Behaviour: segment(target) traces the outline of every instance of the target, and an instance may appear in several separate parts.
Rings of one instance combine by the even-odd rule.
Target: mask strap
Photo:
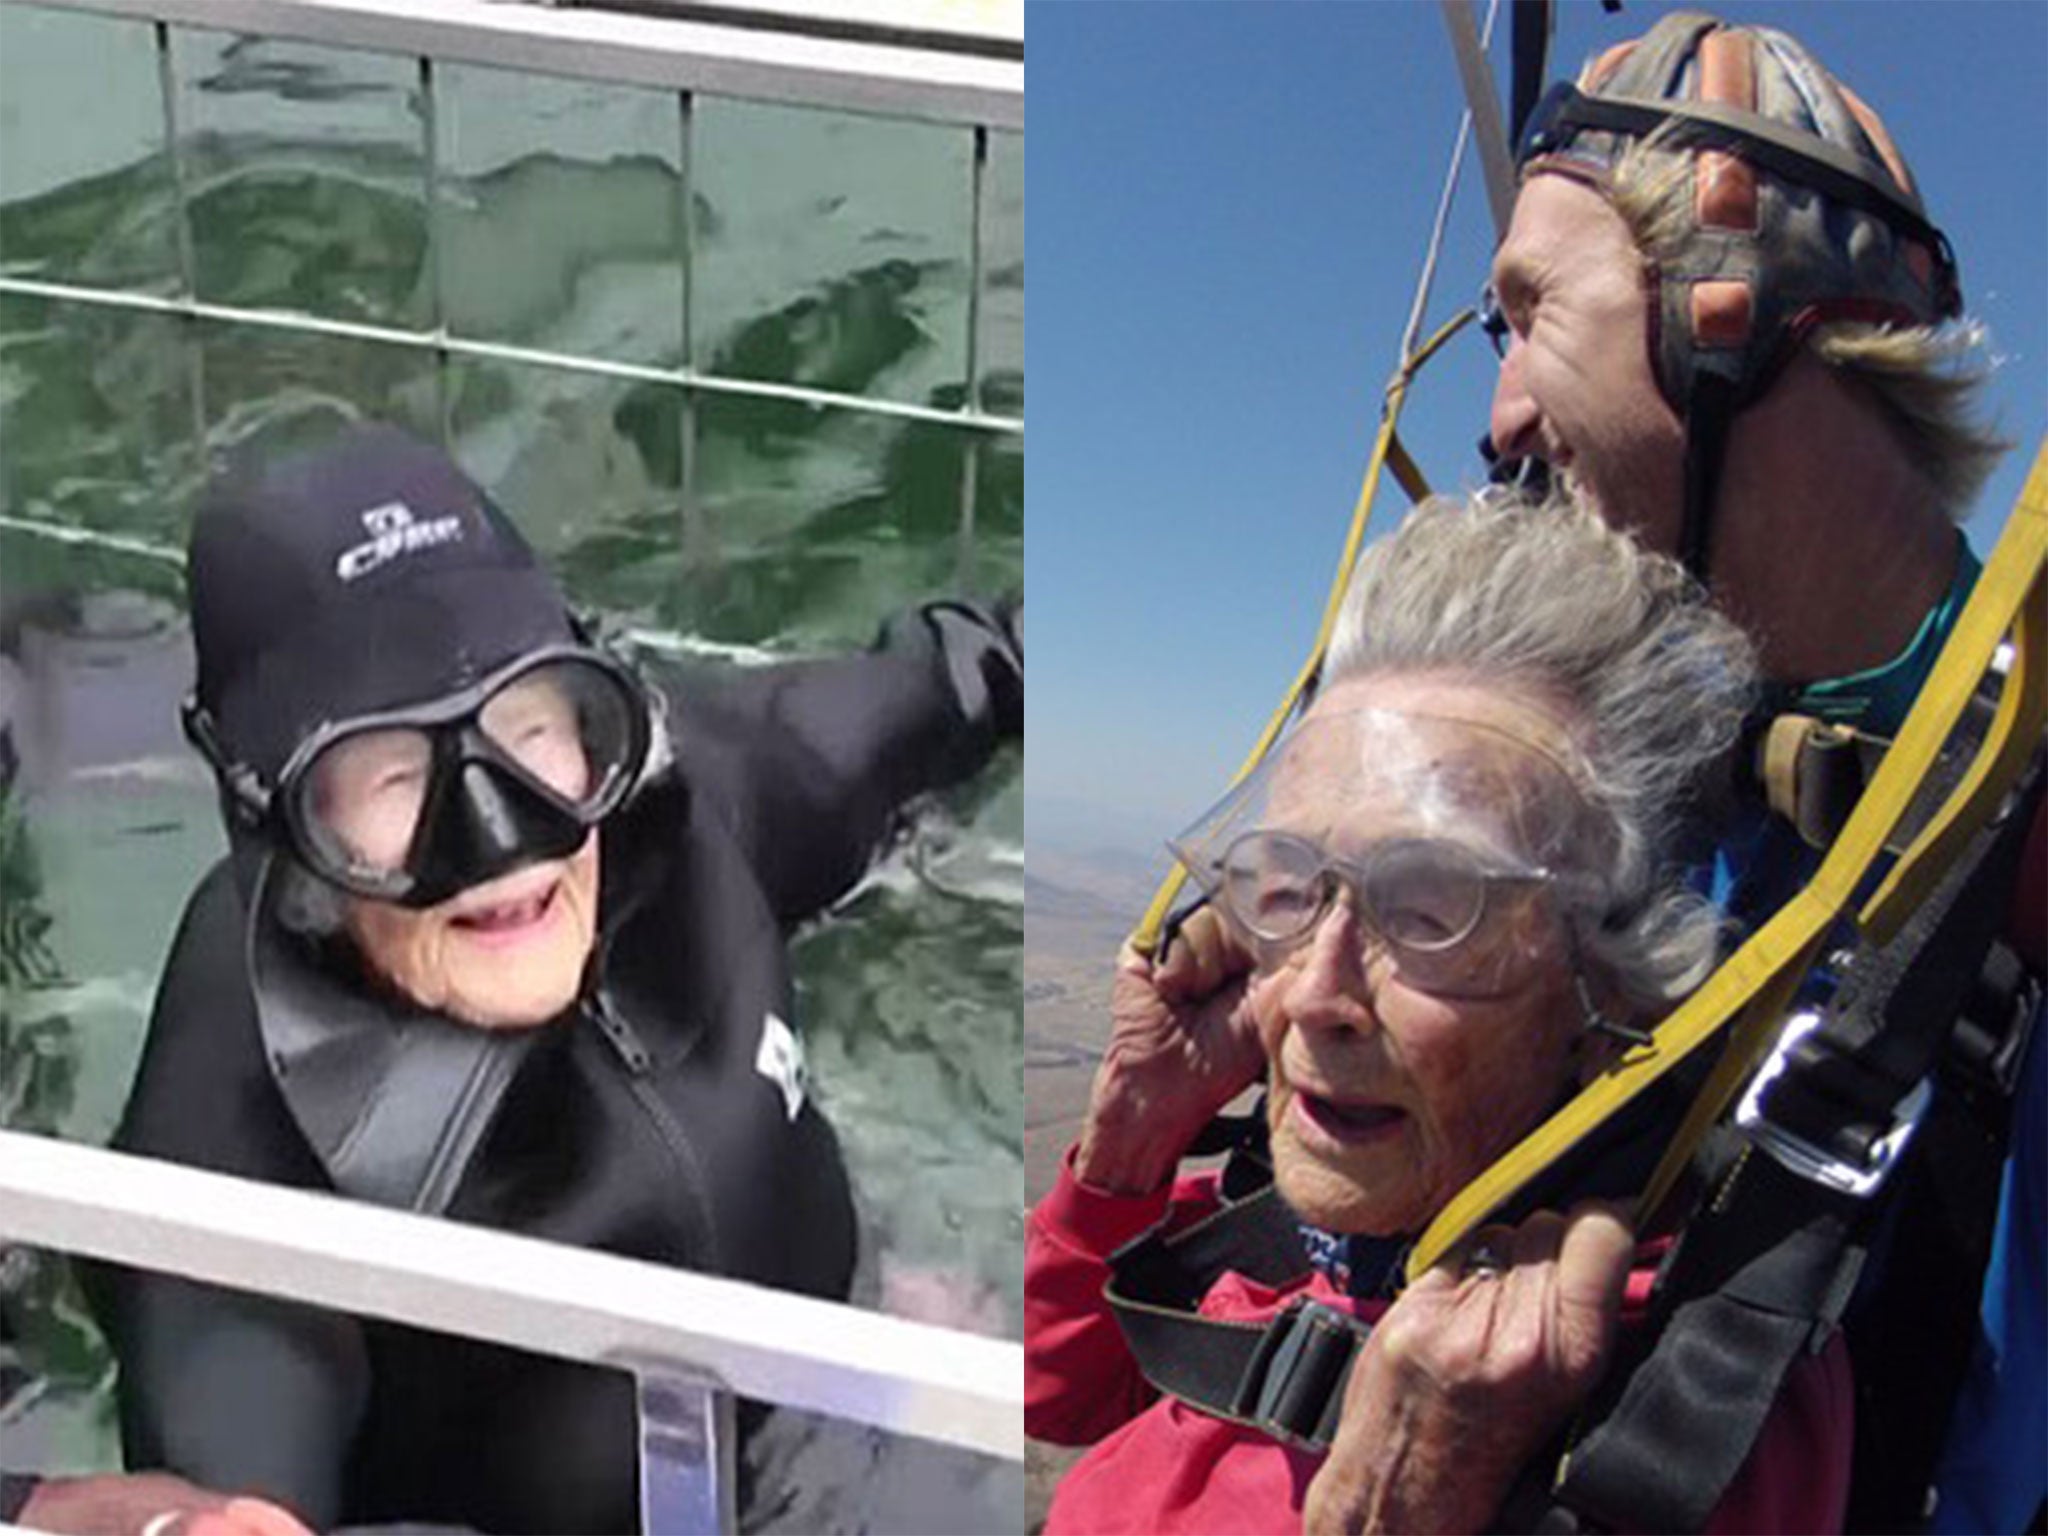
[[[179,712],[182,729],[188,740],[207,762],[227,791],[239,820],[252,829],[261,825],[270,810],[271,791],[257,770],[231,755],[220,740],[211,712],[198,702],[196,694],[188,694],[180,703]]]

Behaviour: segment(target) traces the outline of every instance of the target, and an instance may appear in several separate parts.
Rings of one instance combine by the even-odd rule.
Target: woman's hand
[[[1560,1430],[1600,1378],[1612,1348],[1634,1245],[1629,1229],[1610,1209],[1588,1202],[1564,1217],[1544,1211],[1514,1229],[1486,1228],[1458,1256],[1434,1267],[1405,1291],[1374,1330],[1352,1368],[1335,1441],[1304,1502],[1304,1531],[1314,1536],[1338,1532],[1480,1532],[1488,1527],[1525,1463]],[[1498,1267],[1473,1255],[1497,1255]]]
[[[18,1517],[24,1528],[73,1536],[312,1536],[310,1530],[281,1506],[253,1497],[225,1498],[165,1472],[52,1478],[37,1485]]]
[[[1145,1193],[1165,1185],[1186,1148],[1210,1118],[1258,1078],[1265,1060],[1244,999],[1253,957],[1236,942],[1215,912],[1203,907],[1181,927],[1163,962],[1149,961],[1127,945],[1119,954],[1111,998],[1112,1034],[1097,1073],[1074,1169],[1084,1184],[1121,1193]]]

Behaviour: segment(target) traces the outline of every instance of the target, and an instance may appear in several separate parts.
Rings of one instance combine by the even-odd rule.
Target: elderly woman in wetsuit
[[[905,798],[970,772],[1021,725],[1021,656],[1006,626],[963,604],[938,604],[897,623],[873,652],[655,688],[587,638],[514,526],[441,452],[370,426],[297,459],[254,467],[215,486],[195,519],[189,575],[199,672],[186,723],[220,783],[231,853],[197,888],[176,939],[117,1144],[128,1150],[830,1297],[846,1295],[854,1259],[854,1217],[836,1140],[806,1092],[783,934],[857,879]],[[634,1386],[629,1376],[152,1275],[112,1270],[95,1287],[121,1364],[120,1413],[128,1462],[279,1500],[314,1524],[433,1521],[499,1531],[626,1531],[639,1525]]]
[[[1098,1443],[1057,1490],[1047,1531],[1490,1530],[1521,1466],[1559,1430],[1605,1364],[1626,1299],[1639,1303],[1656,1258],[1596,1199],[1639,1189],[1657,1149],[1658,1105],[1618,1126],[1543,1195],[1551,1211],[1482,1231],[1479,1245],[1394,1295],[1406,1248],[1457,1193],[1611,1061],[1625,1039],[1703,979],[1716,957],[1716,914],[1682,888],[1683,812],[1738,731],[1754,673],[1746,644],[1671,562],[1644,553],[1582,508],[1498,502],[1429,505],[1361,558],[1313,706],[1261,768],[1175,844],[1208,903],[1155,964],[1126,949],[1112,991],[1112,1029],[1077,1149],[1027,1225],[1027,1429],[1041,1439]],[[1797,1371],[1713,1529],[1763,1531],[1838,1529],[1848,1474],[1847,1364],[1838,1344]],[[1133,1303],[1128,1340],[1103,1292],[1113,1254],[1151,1229],[1177,1235],[1219,1207],[1217,1176],[1173,1177],[1199,1130],[1263,1071],[1274,1186],[1227,1244],[1213,1225],[1168,1256],[1164,1235],[1118,1259],[1118,1284]],[[1307,1300],[1373,1326],[1340,1392],[1304,1403],[1268,1402],[1283,1442],[1232,1396],[1265,1325]]]

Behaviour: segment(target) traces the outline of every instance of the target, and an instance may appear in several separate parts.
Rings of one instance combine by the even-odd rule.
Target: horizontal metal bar
[[[994,57],[1022,58],[1024,41],[1024,0],[788,0],[526,0],[565,9],[606,10],[774,28],[813,35],[847,37],[982,53]]]
[[[128,536],[77,525],[0,514],[0,528],[54,541],[110,550],[183,567],[187,562],[184,552]]]
[[[177,24],[596,80],[964,125],[981,124],[1019,130],[1024,126],[1023,62],[934,49],[591,10],[562,10],[481,0],[32,0],[35,4],[137,17]]]
[[[1022,435],[1023,419],[994,415],[971,408],[956,411],[792,385],[727,378],[695,371],[619,362],[453,336],[441,331],[411,331],[283,311],[242,308],[135,291],[94,289],[27,279],[0,277],[0,293],[236,324],[446,353],[450,355],[538,366],[686,388],[704,393],[783,400],[814,407],[854,411],[992,433]]]
[[[0,1231],[9,1239],[590,1363],[678,1362],[709,1373],[737,1393],[1015,1460],[1022,1460],[1022,1346],[753,1285],[458,1223],[15,1132],[0,1132]]]

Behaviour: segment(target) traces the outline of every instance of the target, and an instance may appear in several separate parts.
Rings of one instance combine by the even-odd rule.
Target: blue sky
[[[1307,650],[1334,568],[1408,310],[1462,103],[1439,6],[1427,2],[1139,5],[1099,1],[1031,6],[1028,367],[1033,395],[1026,546],[1032,650],[1025,808],[1030,839],[1157,845],[1219,792]],[[2038,0],[1810,0],[1803,4],[1726,5],[1721,14],[1791,30],[1884,116],[1959,253],[1965,294],[2002,360],[1990,399],[2005,436],[2020,442],[1971,525],[1973,542],[1988,547],[2048,423],[2048,12]],[[1438,489],[1474,481],[1491,382],[1491,351],[1470,335],[1426,371],[1403,417],[1403,437]],[[1430,313],[1444,319],[1482,282],[1492,240],[1476,165],[1467,165]],[[1590,0],[1565,0],[1553,49],[1553,76],[1679,7],[1636,0],[1609,16]],[[1404,500],[1389,486],[1374,526],[1389,524]]]

